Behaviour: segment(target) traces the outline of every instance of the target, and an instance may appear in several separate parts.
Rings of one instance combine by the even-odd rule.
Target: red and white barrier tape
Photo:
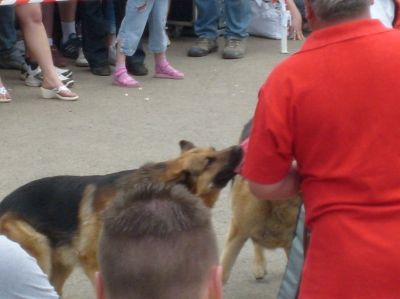
[[[46,3],[58,1],[69,1],[67,0],[0,0],[0,5],[17,5],[33,3]]]

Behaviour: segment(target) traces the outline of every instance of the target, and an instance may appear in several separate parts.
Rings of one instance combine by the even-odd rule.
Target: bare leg
[[[37,61],[42,70],[43,76],[42,88],[51,89],[57,88],[63,85],[58,76],[54,67],[52,58],[44,26],[42,22],[42,17],[40,4],[26,4],[24,5],[16,6],[16,12],[20,22],[21,28],[24,34],[25,41],[33,58]],[[68,96],[76,95],[70,91],[63,91],[63,95]]]
[[[54,3],[43,3],[41,4],[43,19],[43,24],[45,28],[47,35],[47,37],[52,39],[53,35],[54,15]],[[52,45],[51,43],[50,46]]]
[[[62,1],[58,3],[61,22],[75,22],[76,18],[76,12],[77,4],[77,0],[71,0],[64,2]]]
[[[11,98],[8,92],[5,88],[2,82],[1,77],[0,79],[0,103],[3,102],[10,102],[11,100]]]

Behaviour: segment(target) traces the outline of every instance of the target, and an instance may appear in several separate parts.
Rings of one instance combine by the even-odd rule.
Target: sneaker
[[[243,58],[245,52],[246,44],[244,39],[232,38],[229,38],[225,39],[225,47],[223,51],[222,57],[225,59],[236,59]]]
[[[24,70],[28,67],[24,59],[23,54],[18,48],[14,47],[7,53],[3,54],[0,58],[0,68],[5,69],[11,69]]]
[[[65,43],[61,43],[60,49],[62,53],[65,57],[73,59],[77,59],[79,55],[79,48],[81,48],[81,44],[82,44],[81,40],[75,33],[71,33],[68,39]]]
[[[55,66],[56,71],[58,75],[61,75],[68,78],[72,78],[73,72],[69,69],[64,68],[60,68]]]
[[[85,56],[84,55],[82,48],[79,48],[79,53],[78,57],[75,62],[75,65],[79,67],[85,67],[89,66],[89,64]]]
[[[43,77],[40,67],[36,67],[35,69],[32,69],[29,65],[26,72],[23,72],[22,70],[20,78],[25,82],[25,85],[33,87],[39,87],[42,85]],[[56,69],[59,78],[64,85],[68,87],[70,87],[74,84],[74,80],[63,75],[62,74],[58,73],[57,68]],[[63,69],[58,69],[58,70],[62,70]]]
[[[68,64],[67,63],[66,59],[65,59],[57,48],[58,47],[52,46],[50,48],[54,65],[58,67],[64,67]]]
[[[73,74],[73,73],[71,70],[63,68],[60,68],[55,66],[56,73],[60,76],[63,76],[71,79]],[[33,71],[31,66],[27,66],[26,69],[22,70],[20,74],[20,78],[23,82],[25,80],[28,74],[27,73],[29,68],[29,72],[32,73],[34,72],[36,75],[37,69],[38,68],[39,68],[39,72],[41,72],[40,66],[35,69]]]
[[[191,47],[188,52],[188,56],[193,57],[202,57],[207,55],[212,52],[217,51],[218,47],[216,39],[212,39],[204,37],[199,37],[196,41],[194,46]]]

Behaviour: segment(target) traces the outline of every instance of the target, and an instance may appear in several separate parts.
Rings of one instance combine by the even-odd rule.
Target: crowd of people
[[[91,0],[85,1],[69,0],[56,3],[36,3],[12,6],[0,6],[0,68],[21,69],[21,77],[28,86],[40,87],[42,97],[64,100],[76,100],[80,97],[70,89],[73,85],[72,72],[64,67],[72,59],[77,66],[88,67],[94,75],[103,76],[112,75],[114,85],[125,87],[136,87],[140,85],[135,77],[149,74],[144,62],[146,54],[143,49],[143,35],[148,25],[148,49],[154,54],[156,78],[183,79],[185,74],[171,66],[166,57],[167,46],[169,41],[166,31],[166,23],[170,1],[158,1],[150,0],[139,4],[133,0]],[[228,1],[224,2],[225,20],[225,45],[221,56],[226,59],[236,59],[244,57],[246,39],[248,35],[247,30],[251,17],[249,1]],[[196,0],[197,16],[194,26],[194,31],[198,38],[188,52],[189,57],[202,57],[218,49],[217,43],[220,1]],[[302,30],[302,17],[294,0],[286,0],[293,17],[291,29],[294,38],[303,39]],[[12,98],[0,79],[0,102],[10,102]],[[296,0],[297,5],[301,6],[303,0]],[[110,66],[115,66],[113,73]]]
[[[313,32],[299,51],[274,69],[261,89],[252,129],[243,165],[239,171],[249,182],[250,189],[258,198],[266,200],[280,200],[301,192],[305,206],[305,222],[311,232],[297,299],[360,298],[398,298],[400,290],[396,273],[400,270],[399,237],[400,189],[399,185],[400,159],[398,131],[397,127],[400,110],[397,71],[400,67],[400,33],[371,18],[371,0],[304,0],[308,21]],[[115,203],[105,213],[98,258],[100,269],[97,279],[98,298],[177,298],[222,299],[221,282],[221,270],[218,264],[216,243],[209,212],[198,199],[182,186],[146,183],[120,193]],[[0,236],[0,267],[5,267],[0,273],[0,298],[33,298],[25,292],[42,292],[37,298],[58,298],[35,263],[17,244]],[[43,71],[42,88],[49,90],[55,71],[53,66],[45,68],[46,57],[36,49],[29,52],[37,61]],[[39,35],[39,29],[25,27],[34,23],[30,18],[32,11],[17,8],[17,15],[26,16],[20,27],[25,34],[34,32]],[[36,43],[29,38],[25,38],[28,48]],[[160,62],[166,64],[165,51]],[[228,34],[226,46],[230,47],[230,38]],[[49,48],[44,54],[51,56]],[[135,45],[127,51],[135,50]]]

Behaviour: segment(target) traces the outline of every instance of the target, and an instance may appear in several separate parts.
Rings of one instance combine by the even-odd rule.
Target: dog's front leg
[[[248,238],[245,234],[241,234],[237,226],[232,221],[231,223],[229,232],[223,251],[221,261],[223,272],[223,283],[227,282],[230,276],[231,270],[241,249]]]

